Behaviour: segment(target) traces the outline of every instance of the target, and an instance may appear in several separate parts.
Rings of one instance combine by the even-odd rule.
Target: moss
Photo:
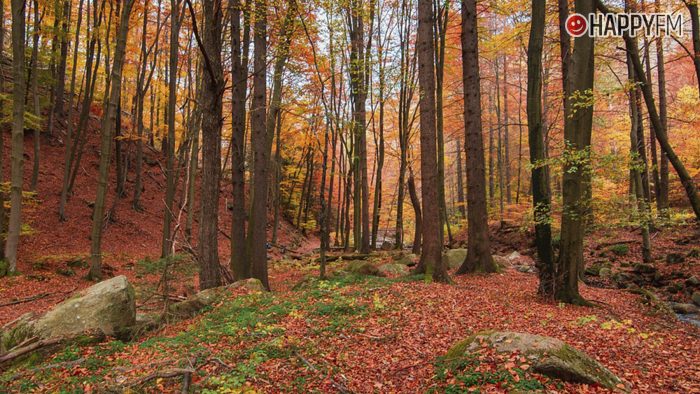
[[[0,278],[5,276],[8,274],[9,270],[9,263],[5,260],[0,260]]]

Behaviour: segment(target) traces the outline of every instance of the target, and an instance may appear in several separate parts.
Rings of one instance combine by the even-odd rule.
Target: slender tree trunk
[[[174,240],[174,234],[171,236],[171,225],[174,218],[174,203],[176,183],[175,178],[175,125],[177,94],[177,81],[178,69],[180,17],[179,19],[180,0],[170,0],[171,12],[170,18],[171,24],[170,33],[169,60],[168,102],[167,123],[168,131],[168,143],[166,155],[166,181],[165,204],[162,233],[161,250],[161,258],[169,257],[172,251]]]
[[[568,115],[565,122],[564,136],[565,148],[574,159],[565,162],[563,168],[563,206],[560,251],[557,266],[555,297],[559,301],[576,304],[585,304],[586,302],[579,293],[578,282],[583,266],[583,242],[585,227],[588,222],[587,216],[590,212],[590,177],[586,175],[590,166],[590,144],[592,125],[593,105],[585,105]],[[576,38],[569,73],[564,79],[571,81],[571,92],[583,102],[592,95],[594,72],[594,41],[592,37],[585,35]],[[593,0],[575,0],[575,12],[586,15],[595,11]],[[561,38],[567,41],[570,36],[566,35]]]
[[[468,236],[467,257],[456,273],[461,274],[469,272],[495,272],[496,268],[491,254],[486,201],[484,158],[481,113],[480,79],[478,57],[477,9],[475,0],[462,0],[462,31],[461,35],[462,51],[462,73],[464,87],[463,91],[465,111],[465,144],[467,176]]]
[[[461,150],[462,150],[461,141],[459,137],[457,137],[456,144],[456,152],[457,156],[456,160],[457,172],[457,188],[458,210],[463,220],[467,218],[466,210],[463,179],[462,161]]]
[[[528,48],[527,103],[528,125],[528,136],[530,151],[530,162],[532,166],[532,184],[535,227],[535,242],[537,247],[539,282],[538,293],[543,296],[551,298],[554,294],[554,262],[551,231],[551,199],[547,187],[548,181],[546,167],[544,137],[542,126],[542,106],[541,102],[542,90],[542,58],[545,24],[545,3],[538,0],[533,0],[531,28]]]
[[[125,0],[121,12],[113,64],[111,71],[109,94],[106,104],[106,110],[103,117],[99,169],[99,176],[92,221],[91,242],[91,266],[89,276],[91,280],[102,280],[101,244],[103,229],[104,211],[109,173],[111,147],[121,91],[122,71],[125,56],[126,44],[129,22],[129,18],[134,0]]]
[[[409,168],[409,174],[407,186],[414,211],[415,222],[414,229],[414,237],[412,249],[412,254],[420,254],[422,246],[422,223],[421,204],[416,190],[415,181],[412,169]]]
[[[33,101],[33,112],[37,117],[41,117],[40,99],[38,89],[39,83],[38,66],[39,40],[41,32],[41,20],[38,0],[34,0],[34,5],[33,10],[34,18],[32,50],[30,63],[32,68],[31,73],[31,86]],[[36,191],[39,173],[40,161],[40,148],[41,134],[38,127],[34,129],[33,138],[33,166],[30,187],[31,190]]]
[[[659,104],[659,123],[663,129],[662,133],[668,136],[667,109],[665,63],[663,37],[656,38],[657,63]],[[659,181],[658,194],[656,200],[659,216],[663,218],[668,218],[669,214],[668,210],[669,206],[669,164],[667,156],[661,148],[660,154],[659,167]],[[661,12],[660,4],[660,0],[655,0],[656,13]],[[652,138],[656,139],[656,131]],[[656,140],[654,140],[654,148]]]
[[[224,89],[223,69],[221,63],[222,43],[221,39],[223,11],[221,7],[221,3],[214,0],[203,0],[204,27],[199,44],[204,64],[201,107],[202,113],[202,173],[200,185],[200,212],[198,245],[200,270],[199,274],[200,290],[219,286],[221,282],[221,277],[218,252],[218,220],[221,159],[222,100]],[[191,3],[187,0],[193,24],[195,27],[194,11],[191,7]]]
[[[268,183],[269,152],[266,120],[267,102],[266,98],[267,84],[266,60],[267,56],[267,0],[255,0],[255,7],[256,14],[254,32],[254,47],[255,45],[253,88],[251,118],[251,146],[253,157],[253,181],[251,197],[251,210],[249,218],[247,248],[250,259],[252,276],[260,280],[266,289],[270,289],[268,278],[267,265],[266,227]]]
[[[692,59],[694,64],[699,91],[699,97],[700,95],[700,17],[698,9],[698,0],[683,0],[690,13],[691,29],[693,48],[693,54]]]
[[[10,197],[11,205],[5,250],[5,258],[9,265],[8,272],[13,273],[17,271],[17,251],[21,226],[21,214],[23,171],[23,153],[24,115],[26,86],[25,79],[25,0],[11,0],[12,29],[11,27],[13,78],[13,120],[11,134],[11,180]]]

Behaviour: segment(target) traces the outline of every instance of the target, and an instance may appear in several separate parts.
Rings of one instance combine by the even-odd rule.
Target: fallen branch
[[[63,341],[63,338],[52,338],[50,339],[40,340],[29,344],[24,346],[14,348],[10,351],[4,354],[0,355],[0,366],[11,361],[26,354],[30,353],[43,348],[57,344]]]
[[[0,307],[5,307],[20,304],[34,301],[45,298],[55,293],[42,293],[37,295],[36,295],[19,299],[15,299],[11,301],[1,304],[0,303]]]
[[[310,369],[315,372],[321,375],[324,375],[322,371],[320,371],[317,367],[312,364],[305,358],[301,354],[296,351],[294,351],[295,356],[304,364]],[[331,385],[341,393],[346,394],[351,394],[352,392],[343,385],[337,382],[331,377],[329,377]]]

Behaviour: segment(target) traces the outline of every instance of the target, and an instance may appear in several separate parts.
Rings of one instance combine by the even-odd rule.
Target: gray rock
[[[405,255],[399,256],[397,260],[395,261],[399,264],[401,264],[409,266],[415,265],[418,261],[418,256],[414,254],[407,254]]]
[[[692,294],[691,298],[693,302],[694,303],[699,306],[700,306],[700,291],[696,291]]]
[[[378,271],[385,276],[404,276],[409,274],[410,270],[408,266],[403,264],[393,263],[388,263],[379,266]]]
[[[443,263],[447,265],[450,269],[454,269],[460,267],[465,260],[467,255],[467,249],[461,248],[451,249],[446,251],[443,255]]]
[[[588,384],[597,384],[610,389],[618,389],[623,382],[604,366],[583,352],[572,347],[558,339],[525,333],[502,331],[482,331],[454,345],[448,352],[446,356],[447,360],[456,360],[478,350],[485,344],[500,353],[510,354],[514,352],[518,352],[528,358],[535,372],[554,378],[572,382]]]
[[[599,270],[599,276],[602,278],[609,278],[612,276],[612,272],[611,268],[607,267],[604,267]]]
[[[351,260],[346,263],[345,270],[348,272],[357,274],[361,275],[378,276],[384,276],[379,270],[377,266],[372,263],[368,261],[362,260]]]
[[[686,303],[680,303],[670,302],[669,305],[674,312],[681,314],[691,314],[698,313],[700,310],[698,307],[692,304]]]
[[[700,278],[699,280],[697,276],[691,276],[690,278],[686,279],[685,284],[689,287],[700,287]]]
[[[650,264],[638,263],[633,266],[633,271],[639,274],[653,274],[657,272],[657,268]]]
[[[0,334],[0,353],[9,349],[27,339],[33,337],[45,339],[61,338],[67,340],[79,337],[99,338],[105,336],[113,336],[121,338],[128,338],[131,328],[136,324],[135,295],[133,288],[125,276],[118,276],[101,282],[79,292],[42,315],[37,317],[32,314],[26,314]]]
[[[497,255],[493,255],[492,257],[494,262],[500,269],[504,269],[511,266],[511,261],[506,257]]]

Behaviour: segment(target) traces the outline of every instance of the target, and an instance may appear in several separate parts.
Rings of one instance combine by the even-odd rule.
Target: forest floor
[[[574,392],[599,392],[602,388],[556,382],[533,373],[519,358],[506,359],[485,355],[475,373],[445,365],[440,357],[456,342],[480,330],[491,329],[520,331],[556,337],[590,354],[631,385],[632,392],[700,392],[700,328],[678,320],[655,300],[620,288],[620,282],[594,272],[581,284],[583,296],[596,304],[592,307],[577,307],[544,301],[536,295],[537,276],[510,268],[499,274],[455,277],[452,285],[427,283],[419,277],[385,278],[343,275],[322,282],[310,279],[319,273],[313,252],[318,239],[304,237],[283,221],[279,245],[270,251],[271,293],[232,292],[227,299],[199,317],[169,325],[131,342],[108,340],[98,344],[69,346],[45,360],[31,359],[0,374],[1,392],[103,392],[109,389],[155,392],[179,392],[183,384],[183,370],[193,370],[189,383],[195,391],[240,392],[461,392],[472,389],[488,392],[543,390]],[[90,218],[98,154],[93,131],[64,223],[57,216],[63,157],[61,141],[44,141],[38,196],[24,207],[26,233],[21,240],[19,275],[0,279],[0,325],[29,312],[41,313],[92,282],[85,280],[89,251]],[[107,202],[111,212],[103,241],[107,275],[126,275],[136,288],[139,313],[153,313],[159,310],[157,287],[164,267],[160,255],[163,174],[157,153],[148,152],[142,213],[131,209],[131,196]],[[656,273],[651,277],[634,276],[635,266],[641,259],[638,231],[623,228],[594,230],[586,239],[586,265],[601,265],[643,281],[663,299],[688,302],[684,281],[692,275],[700,276],[700,231],[691,224],[663,228],[653,236]],[[495,253],[505,255],[518,250],[526,261],[532,253],[531,236],[517,227],[492,225]],[[184,253],[178,253],[171,289],[176,300],[197,292],[196,266]],[[227,198],[231,191],[223,187],[220,211],[222,229],[228,228]],[[221,261],[228,259],[228,240],[224,230],[219,238]],[[399,252],[378,252],[378,260],[393,261]],[[26,148],[31,156],[31,133],[26,140]],[[331,272],[341,269],[340,263],[330,263]]]

